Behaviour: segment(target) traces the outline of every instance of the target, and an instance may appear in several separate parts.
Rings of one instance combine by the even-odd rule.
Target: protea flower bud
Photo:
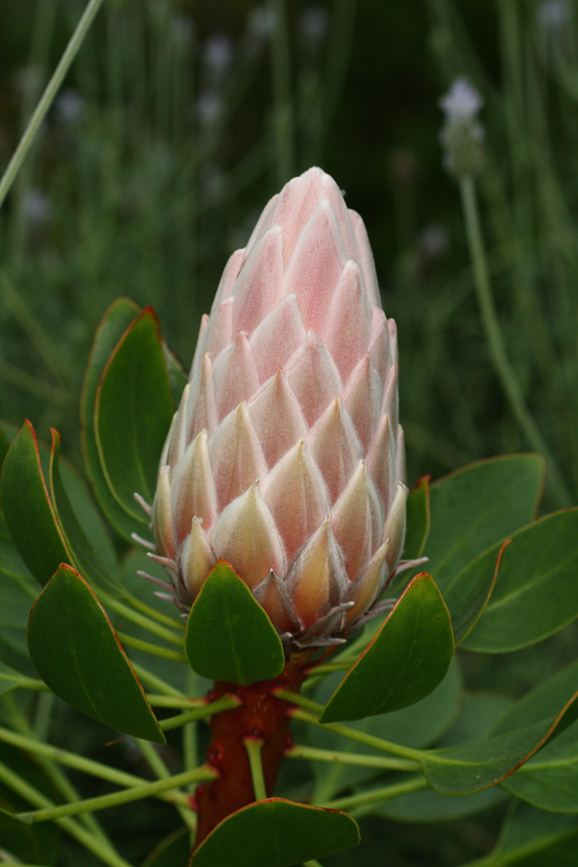
[[[229,561],[267,611],[277,630],[300,646],[335,643],[373,605],[397,567],[403,544],[406,500],[403,433],[398,421],[396,323],[386,319],[380,300],[372,254],[362,219],[347,207],[334,180],[315,167],[286,185],[267,205],[245,249],[234,251],[225,269],[209,317],[204,316],[188,384],[170,430],[161,460],[152,518],[159,559],[168,569],[181,604],[191,604],[217,558]]]

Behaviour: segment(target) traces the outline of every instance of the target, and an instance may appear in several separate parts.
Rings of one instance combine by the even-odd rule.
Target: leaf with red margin
[[[578,570],[578,507],[547,515],[512,535],[511,543],[504,553],[500,570],[500,576],[490,602],[479,622],[463,644],[466,649],[486,653],[512,652],[539,642],[566,626],[578,616],[578,583],[576,579]],[[489,561],[496,556],[495,546],[484,555]]]
[[[91,350],[84,379],[81,399],[80,412],[82,435],[82,446],[86,473],[91,483],[98,503],[110,522],[121,536],[131,542],[131,532],[141,532],[146,519],[144,514],[134,517],[128,515],[124,508],[118,503],[110,489],[102,468],[95,435],[95,408],[97,392],[102,375],[110,357],[130,325],[142,311],[131,299],[119,298],[108,308],[97,330]]]
[[[504,552],[511,540],[507,540],[498,550],[495,566],[493,566],[494,558],[489,558],[484,554],[474,560],[453,579],[446,589],[444,596],[452,617],[452,622],[456,644],[460,644],[470,633],[481,617],[489,602],[493,592]]]
[[[140,867],[188,867],[190,856],[190,830],[185,826],[183,826],[170,834],[160,842],[141,864]]]
[[[59,462],[61,442],[60,434],[55,429],[51,429],[52,439],[49,472],[50,488],[55,515],[67,547],[74,561],[73,565],[89,579],[94,583],[113,589],[120,588],[112,574],[87,538],[72,507],[62,481]]]
[[[198,674],[214,680],[246,685],[278,676],[284,668],[285,660],[282,642],[267,613],[259,604],[247,585],[226,560],[220,559],[209,574],[194,602],[188,618],[185,640],[185,651],[189,664]]]
[[[72,567],[62,564],[39,595],[31,611],[27,633],[27,639],[30,655],[41,677],[58,696],[82,712],[119,732],[165,744],[165,739],[142,687],[136,676],[105,611],[87,582]]]
[[[435,577],[442,593],[457,574],[467,567],[470,562],[494,544],[501,543],[535,518],[544,480],[544,461],[540,456],[532,454],[516,454],[481,460],[464,467],[433,483],[430,490],[431,526],[425,550],[428,560],[428,568]]]
[[[428,573],[423,572],[414,577],[377,634],[348,673],[326,706],[319,721],[325,723],[343,720],[354,720],[401,709],[415,703],[429,694],[445,677],[454,652],[454,640],[449,611],[434,581]]]
[[[0,425],[0,470],[10,446],[10,442],[4,431]]]
[[[429,485],[431,476],[427,475],[419,479],[418,483],[408,494],[406,507],[407,511],[406,532],[402,560],[419,559],[423,554],[429,532],[431,517],[429,499]]]
[[[547,683],[537,688],[510,708],[495,728],[492,737],[471,743],[439,750],[427,751],[415,751],[415,756],[421,763],[428,781],[433,788],[445,794],[466,794],[486,788],[500,782],[522,766],[545,745],[575,722],[578,717],[578,670],[574,664]]]
[[[345,813],[296,803],[280,798],[269,798],[249,805],[233,813],[220,823],[192,854],[189,867],[289,867],[350,849],[358,845],[360,841],[359,829],[355,821]]]
[[[14,440],[5,458],[0,485],[6,523],[18,552],[34,577],[43,585],[50,579],[61,563],[71,561],[71,556],[59,528],[43,477],[35,432],[30,422],[26,420],[21,430]]]
[[[173,415],[173,403],[158,321],[152,308],[146,308],[130,325],[117,345],[105,368],[96,394],[95,415],[95,434],[101,465],[109,487],[117,502],[134,519],[148,525],[148,519],[133,497],[136,491],[151,504],[154,497],[159,460]]]

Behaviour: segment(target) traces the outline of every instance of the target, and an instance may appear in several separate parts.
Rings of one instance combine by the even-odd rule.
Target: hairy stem
[[[238,707],[221,713],[211,719],[211,740],[207,753],[207,763],[219,773],[218,778],[207,784],[198,787],[195,795],[198,808],[198,826],[196,842],[197,847],[222,819],[255,800],[255,758],[252,766],[246,744],[248,739],[261,741],[260,753],[263,782],[257,780],[257,788],[261,794],[271,793],[284,752],[290,741],[288,710],[290,706],[274,694],[274,689],[283,686],[293,689],[300,687],[304,674],[304,663],[287,663],[281,675],[274,680],[255,683],[249,686],[216,683],[209,696],[213,702],[226,695],[235,694],[241,701]]]

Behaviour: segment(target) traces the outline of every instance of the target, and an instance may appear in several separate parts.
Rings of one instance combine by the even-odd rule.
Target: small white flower
[[[446,121],[451,122],[457,120],[466,120],[473,119],[483,105],[483,100],[481,96],[465,77],[460,77],[455,80],[447,94],[439,100],[439,104],[446,116]]]
[[[51,208],[51,203],[47,196],[38,190],[34,189],[25,195],[23,203],[24,211],[30,222],[36,225],[44,224],[49,219]]]
[[[259,40],[268,39],[275,28],[276,20],[275,13],[273,9],[265,5],[253,9],[248,19],[247,29],[250,34]]]
[[[545,0],[537,7],[537,18],[539,23],[545,30],[552,31],[558,31],[567,24],[570,18],[570,8],[567,0]]]
[[[485,129],[476,117],[483,104],[483,98],[464,76],[456,79],[447,94],[439,100],[439,104],[445,115],[445,122],[440,132],[440,140],[444,150],[444,165],[448,171],[458,177],[474,176],[481,170],[485,161],[483,144],[485,139]]]
[[[13,84],[16,91],[21,94],[36,93],[42,84],[42,71],[39,67],[33,66],[28,66],[17,69],[13,75]]]
[[[83,99],[77,92],[72,89],[66,89],[61,92],[56,101],[55,106],[56,117],[61,123],[74,125],[81,120],[85,110],[85,103]]]
[[[231,65],[233,57],[233,47],[231,42],[225,35],[217,35],[208,39],[203,48],[203,61],[209,70],[218,75],[225,73]]]
[[[329,13],[325,8],[313,6],[304,9],[301,16],[300,23],[300,27],[303,36],[308,42],[316,44],[322,41],[327,34],[329,26]]]
[[[436,259],[443,255],[447,250],[449,246],[449,239],[447,230],[441,224],[433,223],[426,226],[422,231],[420,235],[420,249],[423,255],[430,259]]]
[[[216,122],[222,112],[223,104],[219,95],[212,91],[208,90],[201,93],[196,104],[196,112],[199,123],[203,126],[210,126]]]
[[[186,15],[180,14],[175,16],[171,19],[170,26],[173,42],[180,47],[187,47],[193,42],[195,35],[195,29],[192,19]]]

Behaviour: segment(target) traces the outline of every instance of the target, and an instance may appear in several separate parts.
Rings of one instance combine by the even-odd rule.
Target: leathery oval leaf
[[[445,590],[444,596],[452,617],[452,622],[456,644],[460,644],[470,633],[482,615],[490,600],[496,583],[504,551],[510,543],[509,539],[497,550],[497,558],[495,562],[493,557],[482,555],[466,566],[452,581]]]
[[[94,549],[84,532],[73,509],[62,481],[59,462],[61,442],[60,434],[52,428],[52,444],[49,471],[50,488],[55,515],[57,519],[68,549],[74,560],[74,565],[94,582],[114,588],[117,586],[112,573],[99,555]]]
[[[5,458],[10,446],[10,442],[4,431],[0,425],[0,469]]]
[[[406,532],[402,560],[414,560],[422,556],[429,532],[431,518],[429,500],[429,488],[430,476],[423,476],[416,485],[408,494],[406,508],[407,513],[406,524]]]
[[[160,842],[141,864],[140,867],[187,867],[190,857],[190,832],[188,827],[183,826],[170,834]]]
[[[215,680],[246,685],[278,676],[284,668],[285,660],[282,642],[265,611],[256,600],[248,587],[226,560],[219,560],[205,581],[193,604],[188,620],[185,638],[185,652],[190,666],[200,675]]]
[[[31,423],[27,420],[14,440],[5,458],[1,481],[2,501],[6,523],[17,550],[25,564],[40,584],[45,585],[62,562],[69,562],[71,557],[59,528],[48,493],[41,467],[36,436]]]
[[[536,809],[526,804],[520,803],[507,817],[494,850],[486,856],[469,863],[467,867],[544,867],[549,864],[558,867],[572,867],[576,862],[576,853],[578,845],[578,821],[575,816],[565,816]]]
[[[443,679],[449,667],[455,648],[450,616],[446,604],[430,574],[423,572],[413,578],[375,637],[348,673],[326,706],[320,718],[321,723],[358,719],[401,709],[415,703],[432,692]]]
[[[110,489],[115,498],[128,514],[145,525],[150,521],[134,498],[135,491],[152,503],[156,486],[158,463],[173,415],[172,397],[157,318],[151,308],[146,308],[131,324],[117,345],[105,368],[97,390],[95,412],[95,433],[101,464]]]
[[[30,655],[42,679],[57,695],[80,711],[119,732],[161,743],[166,742],[146,696],[122,647],[106,613],[88,584],[72,567],[62,564],[37,598],[30,615],[27,633],[27,639]]]
[[[514,651],[534,644],[555,633],[578,616],[578,583],[576,579],[578,568],[578,507],[548,515],[513,534],[511,543],[504,551],[495,590],[483,615],[463,644],[465,648],[479,652],[494,653]],[[490,561],[496,556],[496,546],[483,555]]]
[[[226,818],[213,830],[193,853],[189,867],[288,867],[350,849],[358,845],[360,841],[359,829],[355,821],[345,813],[296,803],[280,798],[271,798],[256,802],[237,811]]]
[[[531,454],[502,456],[473,463],[435,482],[430,488],[431,526],[425,549],[430,570],[444,595],[448,583],[477,556],[495,543],[505,541],[513,533],[534,519],[543,487],[544,463],[540,456]]]
[[[140,308],[131,300],[119,297],[106,311],[95,335],[84,378],[80,409],[82,441],[85,469],[100,507],[112,525],[121,536],[131,542],[131,532],[142,532],[143,515],[136,518],[128,514],[118,502],[108,484],[101,462],[96,439],[95,422],[95,407],[98,388],[101,378],[109,359],[125,332],[140,313]]]
[[[565,731],[578,717],[578,663],[573,663],[548,681],[536,688],[509,708],[494,727],[489,737],[457,746],[422,752],[417,758],[422,764],[426,776],[432,788],[445,794],[461,795],[481,790],[502,781],[519,768],[548,743]]]

